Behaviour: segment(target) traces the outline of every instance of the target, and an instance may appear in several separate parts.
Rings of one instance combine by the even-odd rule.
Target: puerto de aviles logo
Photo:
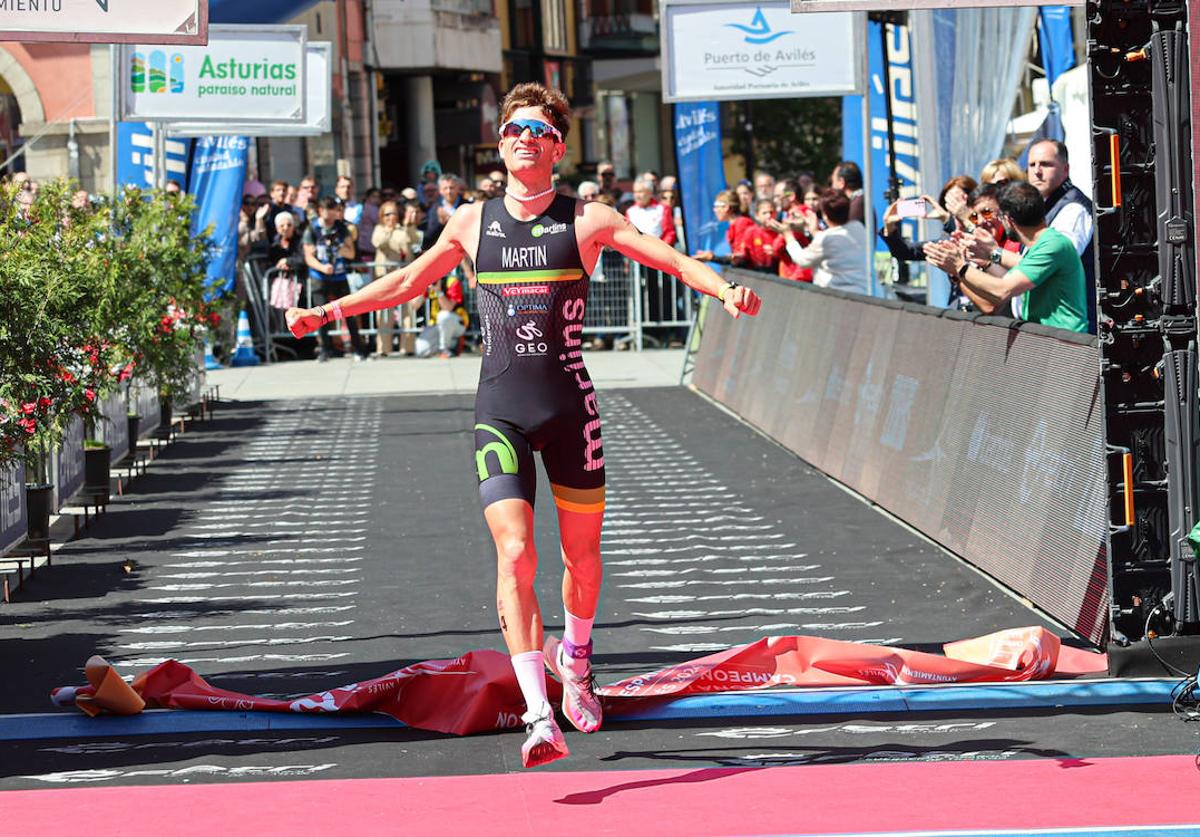
[[[792,34],[794,30],[786,30],[772,31],[761,7],[756,7],[756,11],[749,25],[734,23],[724,24],[729,28],[733,28],[745,33],[744,41],[749,44],[756,45],[763,45],[768,44],[787,34]]]
[[[133,93],[165,93],[178,94],[184,92],[184,56],[178,52],[168,54],[162,50],[153,50],[148,53],[134,52],[131,57],[131,89]]]

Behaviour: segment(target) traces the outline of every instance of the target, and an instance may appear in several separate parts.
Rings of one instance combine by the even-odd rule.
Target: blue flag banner
[[[900,198],[919,197],[918,178],[919,168],[918,131],[910,33],[909,27],[891,25],[887,27],[887,57],[891,88],[892,126],[895,149],[888,149],[887,101],[884,96],[884,45],[880,22],[869,22],[867,33],[869,60],[868,90],[870,110],[871,182],[865,185],[871,189],[873,218],[866,221],[873,234],[881,226],[884,212],[889,204],[886,195],[891,174],[890,156],[895,155],[895,173],[899,183]],[[862,100],[860,96],[845,96],[843,100],[843,159],[862,163],[863,137]],[[915,219],[902,223],[902,234],[911,240],[919,239],[920,233]],[[873,235],[876,252],[887,252],[886,246],[878,235]]]
[[[199,234],[211,226],[212,249],[207,272],[211,298],[231,292],[235,285],[239,214],[247,163],[248,138],[239,136],[217,137],[209,136],[196,139],[187,191],[195,197],[197,209],[193,223],[193,234]]]
[[[116,182],[118,187],[133,186],[145,189],[154,185],[152,132],[149,123],[135,122],[117,122],[118,157]],[[165,144],[166,177],[185,187],[187,179],[187,165],[192,143],[191,139],[168,139]]]
[[[716,222],[712,207],[717,194],[726,188],[721,142],[719,102],[690,102],[674,104],[674,132],[679,191],[683,215],[685,239],[688,253],[710,251],[716,254],[727,254],[731,251],[724,233],[728,224]]]
[[[1074,40],[1071,19],[1071,8],[1066,6],[1044,6],[1039,11],[1038,28],[1043,66],[1051,88],[1058,76],[1075,66]]]
[[[1048,107],[1047,115],[1036,131],[1032,134],[1028,143],[1018,159],[1018,164],[1023,171],[1027,168],[1028,159],[1030,147],[1041,140],[1050,139],[1061,141],[1065,141],[1065,133],[1059,106],[1052,101]]]

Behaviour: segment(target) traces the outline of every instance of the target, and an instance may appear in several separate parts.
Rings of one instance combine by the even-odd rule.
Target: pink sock
[[[585,646],[589,643],[595,616],[586,619],[572,614],[564,609],[565,617],[564,638],[570,641],[574,646]]]
[[[584,646],[588,645],[595,617],[585,618],[576,616],[564,608],[565,618],[564,639],[575,646]],[[559,663],[570,669],[574,675],[581,676],[587,671],[590,665],[590,658],[578,659],[562,655]]]

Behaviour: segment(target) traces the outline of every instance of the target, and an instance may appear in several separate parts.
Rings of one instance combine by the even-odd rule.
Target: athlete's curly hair
[[[500,110],[500,124],[507,122],[515,110],[524,107],[539,107],[545,110],[565,141],[570,127],[571,109],[566,97],[558,90],[535,82],[529,82],[516,85],[503,99]]]

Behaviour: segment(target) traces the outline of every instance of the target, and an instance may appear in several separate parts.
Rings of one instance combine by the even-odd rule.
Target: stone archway
[[[0,47],[0,75],[8,84],[17,100],[23,122],[40,124],[45,122],[45,111],[34,81],[25,69],[8,50]]]

